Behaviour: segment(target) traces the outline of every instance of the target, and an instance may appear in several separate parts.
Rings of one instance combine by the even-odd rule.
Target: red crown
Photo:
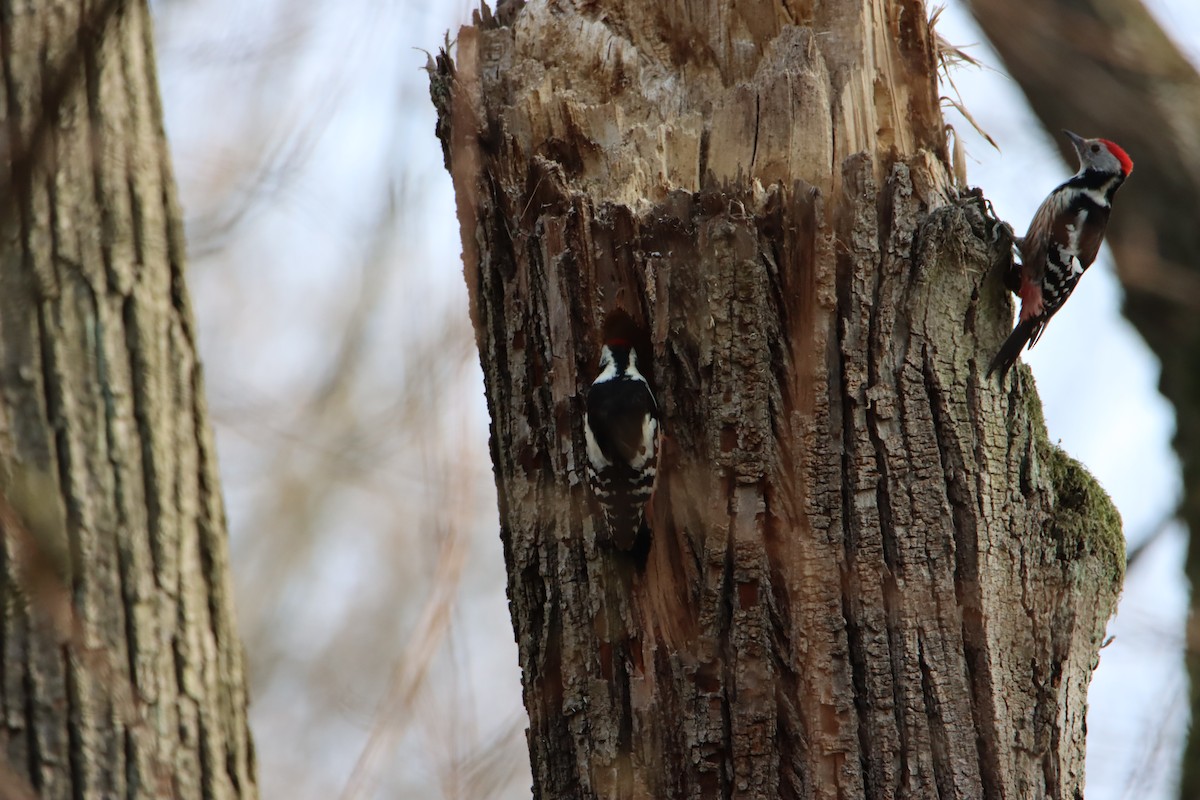
[[[1133,171],[1133,161],[1121,147],[1112,141],[1104,139],[1099,139],[1117,159],[1120,163],[1124,174],[1127,176]]]

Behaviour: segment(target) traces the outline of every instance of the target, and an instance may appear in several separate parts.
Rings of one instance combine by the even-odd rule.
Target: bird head
[[[1086,139],[1064,129],[1063,133],[1071,140],[1080,160],[1080,172],[1091,170],[1105,174],[1127,177],[1133,171],[1133,162],[1126,152],[1114,142],[1104,139]]]
[[[644,326],[638,324],[628,312],[622,309],[616,309],[605,316],[601,331],[601,374],[611,365],[616,372],[628,372],[632,374],[642,374],[639,370],[640,362],[639,355],[646,357],[651,351],[649,334]],[[649,379],[648,373],[644,376]]]
[[[636,352],[629,341],[621,338],[610,338],[605,341],[601,351],[601,370],[610,364],[620,361],[620,367],[630,363],[636,364]]]

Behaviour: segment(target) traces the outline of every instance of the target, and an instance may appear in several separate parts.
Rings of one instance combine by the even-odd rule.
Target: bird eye
[[[1091,147],[1091,151],[1094,153],[1098,153],[1100,150],[1100,146],[1097,144],[1093,144]]]

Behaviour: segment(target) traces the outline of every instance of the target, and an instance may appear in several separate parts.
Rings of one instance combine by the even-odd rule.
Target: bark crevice
[[[944,479],[946,496],[952,510],[954,539],[956,598],[961,609],[964,664],[971,691],[971,715],[977,731],[976,742],[985,797],[989,800],[996,798],[1001,776],[997,755],[997,731],[989,710],[995,705],[990,674],[983,599],[980,588],[978,550],[978,521],[974,512],[975,496],[967,484],[967,464],[960,451],[953,424],[947,418],[947,412],[940,404],[944,393],[927,347],[923,348],[921,357],[926,395],[932,415]],[[974,407],[970,400],[976,390],[972,386],[968,391],[968,407]],[[972,438],[978,442],[980,431],[972,430]]]

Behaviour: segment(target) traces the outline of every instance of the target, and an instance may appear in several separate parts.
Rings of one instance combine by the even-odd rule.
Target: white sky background
[[[429,427],[471,467],[458,474],[467,494],[455,498],[470,545],[449,648],[417,709],[437,721],[396,733],[377,776],[379,796],[454,796],[432,764],[453,762],[460,741],[487,741],[520,719],[520,689],[498,538],[481,381],[469,334],[452,192],[436,138],[420,47],[433,51],[468,16],[469,2],[448,0],[420,10],[405,2],[262,2],[251,10],[234,0],[163,0],[155,4],[163,101],[193,250],[191,279],[235,545],[255,537],[265,446],[306,433],[291,428],[294,397],[312,387],[314,372],[327,373],[337,344],[336,321],[362,293],[372,294],[365,361],[381,376],[376,386],[359,388],[358,405],[388,424],[389,398],[422,379],[426,366],[406,363],[406,340],[449,326],[447,350],[465,367],[438,385],[451,389],[433,401]],[[1037,377],[1050,436],[1090,468],[1115,499],[1132,543],[1158,526],[1179,495],[1178,469],[1169,445],[1174,420],[1156,390],[1158,365],[1119,312],[1120,290],[1106,249],[1027,360]],[[1173,798],[1173,769],[1186,720],[1181,652],[1187,594],[1181,571],[1185,538],[1178,530],[1160,539],[1127,578],[1123,600],[1093,684],[1089,722],[1088,800]],[[958,2],[939,21],[939,32],[993,68],[954,73],[964,103],[1004,151],[997,154],[951,109],[945,117],[967,141],[969,175],[1020,233],[1044,195],[1074,169],[1066,166]],[[422,583],[434,548],[418,544],[407,564],[381,556],[376,540],[357,535],[395,512],[385,501],[350,492],[339,500],[343,513],[320,523],[323,530],[283,619],[295,632],[272,645],[304,670],[322,668],[312,640],[325,640],[350,623],[358,594],[397,591],[397,604],[416,602],[398,588]],[[305,785],[308,797],[326,797],[344,787],[372,722],[348,711],[318,719],[305,716],[303,690],[283,679],[253,697],[252,711],[265,798]],[[1149,5],[1195,61],[1200,59],[1200,15],[1195,0],[1150,0]],[[382,250],[393,268],[374,280],[359,270],[382,218],[393,234]],[[420,494],[429,462],[406,460],[415,449],[405,442],[390,466]],[[381,640],[409,637],[416,611],[397,606],[393,628],[376,631]],[[528,797],[528,767],[518,764],[497,797]],[[252,566],[235,558],[240,603],[252,602],[256,578]],[[385,684],[337,686],[357,699],[382,696]],[[265,172],[247,152],[274,154]],[[261,201],[244,205],[230,200],[249,192]],[[316,446],[300,455],[320,460],[329,455]],[[519,736],[508,758],[524,758]],[[258,641],[246,642],[254,663]]]

